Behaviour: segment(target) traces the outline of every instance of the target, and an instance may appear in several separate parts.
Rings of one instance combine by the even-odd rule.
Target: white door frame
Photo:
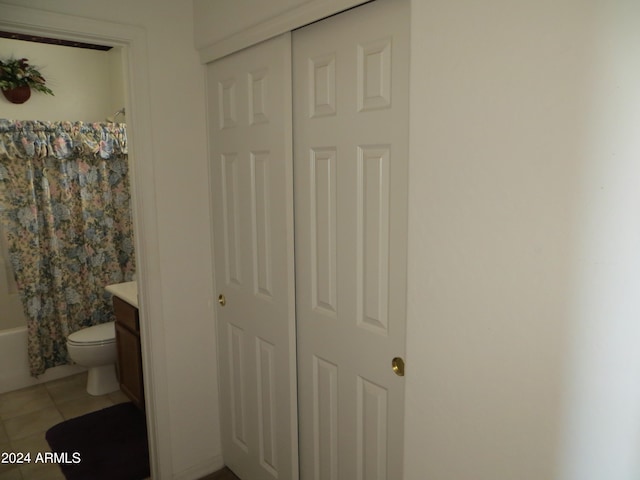
[[[127,121],[131,128],[129,138],[132,180],[131,178],[133,221],[135,234],[137,268],[142,337],[142,353],[145,370],[144,382],[151,469],[151,476],[156,479],[162,478],[161,472],[172,472],[170,427],[167,416],[157,415],[157,411],[168,411],[168,390],[164,355],[162,351],[165,341],[160,277],[159,268],[160,263],[156,216],[155,183],[143,179],[154,179],[154,157],[152,153],[151,118],[145,29],[136,26],[78,17],[0,3],[0,29],[21,33],[106,45],[123,48],[124,79],[129,98],[126,105]],[[153,322],[145,321],[153,317]]]

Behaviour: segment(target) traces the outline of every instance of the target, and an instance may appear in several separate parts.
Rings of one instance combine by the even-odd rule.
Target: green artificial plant
[[[24,58],[19,59],[11,58],[7,60],[0,60],[0,90],[9,90],[24,86],[28,86],[32,89],[50,95],[54,95],[51,89],[46,86],[46,80],[38,70],[39,67],[32,66],[28,63],[28,59]]]

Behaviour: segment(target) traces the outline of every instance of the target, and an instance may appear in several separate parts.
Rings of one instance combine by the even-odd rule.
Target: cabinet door
[[[132,401],[139,408],[144,409],[143,379],[140,341],[139,337],[122,325],[116,322],[115,326],[118,349],[118,360],[120,388]]]
[[[215,284],[218,292],[226,298],[225,306],[219,305],[216,312],[219,351],[221,422],[224,462],[242,479],[268,479],[291,480],[298,478],[293,236],[293,180],[291,150],[291,104],[290,35],[286,34],[209,64],[207,71],[210,122]]]
[[[394,373],[392,359],[405,356],[408,149],[409,1],[378,0],[298,30],[293,34],[295,217],[301,480],[398,480],[402,478],[404,407],[404,378]],[[395,361],[396,371],[402,374],[400,360]]]

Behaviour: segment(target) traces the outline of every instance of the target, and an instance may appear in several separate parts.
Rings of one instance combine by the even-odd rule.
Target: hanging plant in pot
[[[45,79],[35,66],[29,65],[28,59],[24,58],[18,59],[11,58],[7,60],[0,60],[0,88],[5,96],[10,102],[18,104],[26,102],[30,97],[32,89],[46,94],[53,95],[53,93],[46,85]]]

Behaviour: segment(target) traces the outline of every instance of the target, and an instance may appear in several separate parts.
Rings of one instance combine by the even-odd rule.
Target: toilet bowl
[[[115,332],[115,322],[112,321],[79,330],[69,335],[67,339],[67,347],[70,358],[77,364],[88,368],[87,392],[92,395],[102,395],[119,390],[119,383],[117,378],[115,366],[117,355]]]

